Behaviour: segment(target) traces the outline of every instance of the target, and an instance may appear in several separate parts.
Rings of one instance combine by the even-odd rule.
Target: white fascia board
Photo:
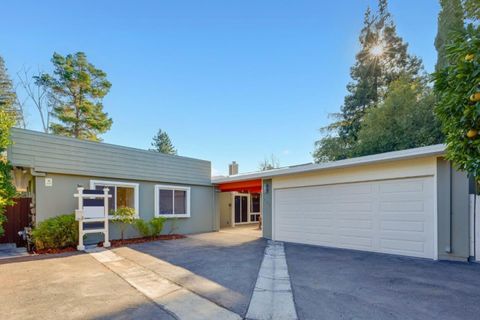
[[[212,183],[215,184],[249,180],[253,179],[268,178],[279,176],[310,172],[330,169],[352,167],[362,165],[410,159],[431,156],[442,156],[445,152],[445,145],[441,144],[431,146],[402,150],[348,159],[323,163],[314,163],[305,165],[281,168],[266,171],[249,173],[234,175],[226,177],[216,177],[212,178]]]

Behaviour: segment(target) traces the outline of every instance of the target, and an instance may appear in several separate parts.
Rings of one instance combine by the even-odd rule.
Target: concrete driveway
[[[185,239],[168,241],[159,241],[106,250],[108,261],[100,261],[106,257],[95,258],[95,254],[80,253],[15,259],[0,261],[0,318],[15,319],[177,319],[172,315],[162,307],[164,301],[182,314],[179,319],[203,318],[198,307],[200,303],[208,311],[218,312],[232,316],[238,315],[244,318],[253,291],[264,252],[266,241],[260,237],[260,232],[250,227],[245,227],[212,233],[192,235]],[[165,285],[173,292],[168,299],[158,300],[151,297],[159,287],[155,284]],[[171,297],[179,297],[173,301]]]
[[[462,263],[438,262],[379,254],[285,243],[285,248],[291,283],[299,319],[465,319],[478,317],[480,313],[480,265]]]
[[[262,296],[262,290],[269,287],[270,276],[263,268],[282,277],[271,283],[272,291],[280,295],[292,285],[294,308],[299,319],[462,319],[474,317],[480,313],[480,265],[457,263],[437,262],[386,255],[285,243],[284,247],[285,271],[288,265],[289,280],[283,274],[279,264],[261,263],[266,256],[276,261],[282,260],[264,252],[268,242],[259,237],[259,232],[247,227],[189,236],[185,239],[145,243],[89,254],[83,253],[46,256],[39,258],[20,259],[0,262],[0,318],[13,319],[176,319],[205,319],[239,319],[251,314],[252,305],[251,300],[254,290]],[[260,308],[268,305],[267,301],[255,299]],[[265,277],[259,282],[257,278],[261,266]],[[206,317],[199,313],[202,310],[215,316]]]
[[[184,239],[172,241],[153,242],[129,246],[134,252],[130,252],[132,259],[140,252],[169,263],[172,266],[150,266],[168,279],[240,315],[245,316],[255,284],[266,246],[266,240],[260,237],[260,231],[255,231],[256,226],[248,226],[232,229],[226,229],[216,233],[208,233],[190,236]],[[121,255],[128,256],[125,250],[117,250]],[[148,266],[149,261],[142,262],[137,260],[141,265]]]

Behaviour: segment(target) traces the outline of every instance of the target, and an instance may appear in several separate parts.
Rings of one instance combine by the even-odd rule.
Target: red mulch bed
[[[122,240],[111,240],[111,247],[119,247],[130,244],[134,244],[154,241],[163,240],[173,240],[186,238],[186,235],[176,234],[169,235],[162,235],[154,237],[134,238]],[[39,250],[37,249],[32,252],[38,254],[57,254],[61,253],[77,251],[77,247],[66,247],[68,248],[54,249],[43,249]],[[103,241],[98,243],[98,246],[101,247],[103,246]]]
[[[77,251],[78,250],[74,247],[65,247],[67,248],[55,249],[36,249],[32,252],[35,254],[55,254],[69,252]]]
[[[130,244],[135,244],[154,241],[163,240],[174,240],[186,238],[186,236],[185,235],[177,234],[173,234],[169,235],[162,235],[154,237],[133,238],[129,239],[121,240],[111,240],[111,247],[118,247]],[[103,245],[103,241],[98,243],[98,246],[102,247]]]

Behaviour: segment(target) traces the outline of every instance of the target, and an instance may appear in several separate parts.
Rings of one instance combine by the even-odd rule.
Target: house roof
[[[180,156],[163,154],[156,152],[104,143],[81,140],[73,138],[22,129],[14,128],[11,132],[12,144],[7,151],[8,158],[13,166],[31,168],[39,172],[109,178],[200,185],[211,186],[211,162]]]
[[[245,173],[229,176],[212,177],[212,183],[215,184],[226,183],[230,182],[251,180],[252,179],[269,178],[273,177],[326,170],[338,168],[344,168],[363,165],[394,161],[433,156],[442,156],[445,152],[445,145],[441,144],[429,146],[397,151],[389,152],[366,156],[359,157],[336,161],[321,163],[313,163],[302,165],[285,167],[271,170]]]

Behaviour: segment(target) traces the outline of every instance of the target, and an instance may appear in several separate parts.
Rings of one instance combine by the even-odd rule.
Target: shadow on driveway
[[[231,232],[214,232],[204,234],[192,235],[184,239],[169,241],[160,241],[131,245],[129,248],[140,253],[146,254],[169,263],[175,266],[169,267],[160,261],[154,265],[150,259],[139,259],[135,262],[142,264],[162,276],[242,316],[246,313],[255,284],[266,244],[266,240],[246,234]],[[135,253],[124,250],[116,250],[121,255],[128,255],[129,259],[135,260]],[[175,267],[182,268],[189,272],[175,271]]]
[[[467,319],[480,315],[480,265],[463,263],[442,262],[380,254],[286,243],[285,248],[288,266],[299,319]]]

